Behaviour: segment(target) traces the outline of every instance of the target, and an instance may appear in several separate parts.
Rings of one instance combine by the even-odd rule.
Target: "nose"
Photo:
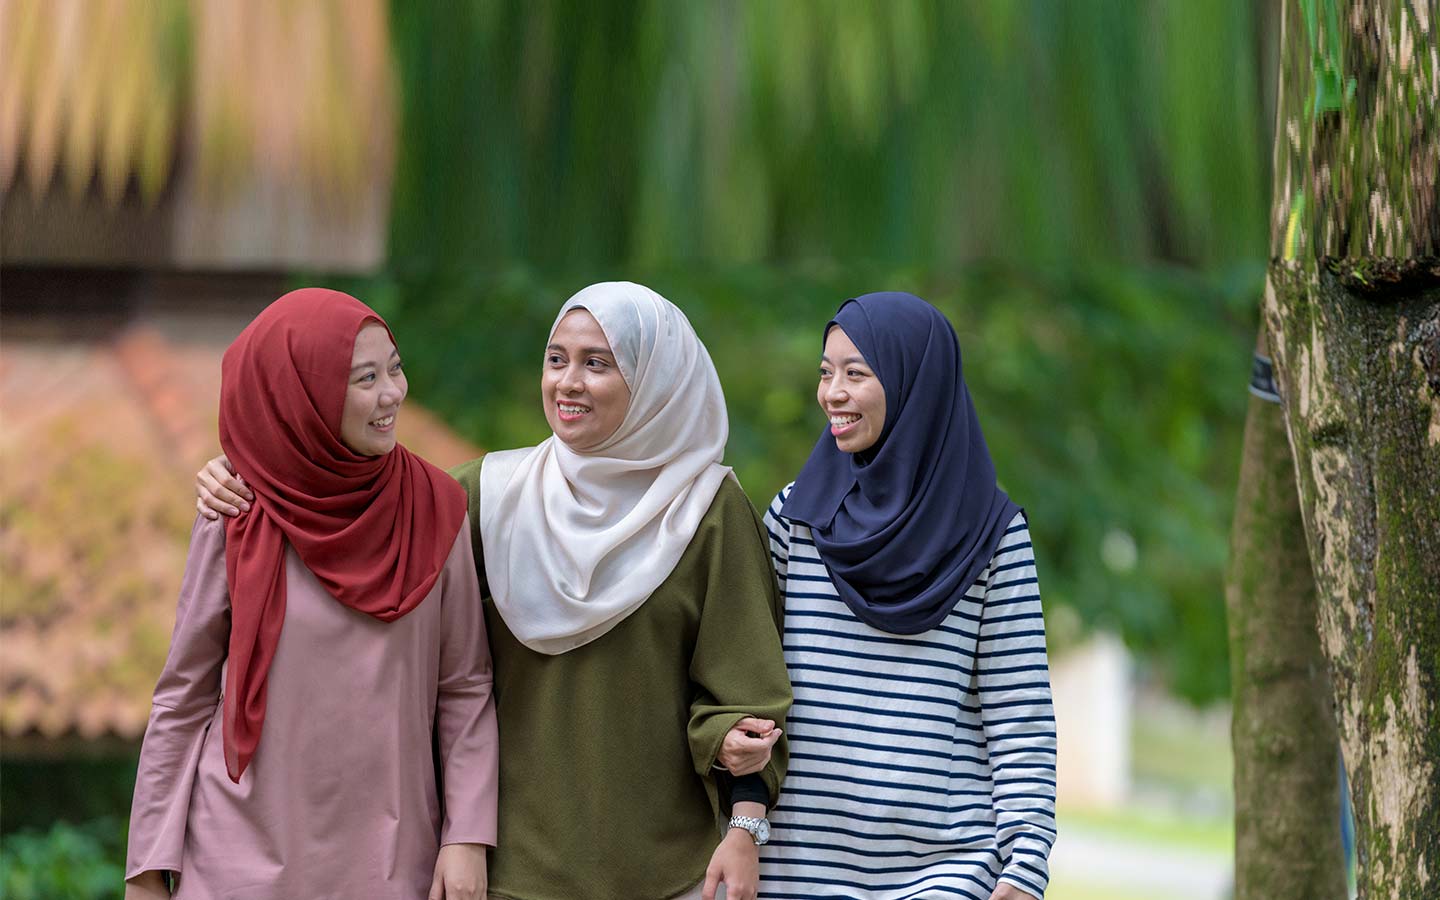
[[[385,407],[398,406],[403,400],[406,395],[406,386],[397,379],[387,374],[383,378],[380,389],[379,405]]]
[[[827,404],[837,404],[844,403],[848,398],[848,391],[840,384],[838,379],[832,379],[830,383],[824,387],[823,394]]]
[[[578,393],[584,390],[583,371],[579,365],[572,364],[565,367],[558,382],[558,388],[564,393]]]

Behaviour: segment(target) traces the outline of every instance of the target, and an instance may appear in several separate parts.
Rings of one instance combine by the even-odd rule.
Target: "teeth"
[[[851,424],[859,420],[862,416],[858,415],[849,415],[831,416],[830,421],[832,425],[839,427]]]
[[[558,405],[561,412],[568,415],[582,414],[589,411],[589,407],[568,405],[563,403]]]
[[[392,423],[393,423],[395,416],[392,414],[388,416],[377,420],[373,420],[371,424],[381,428],[386,427]]]

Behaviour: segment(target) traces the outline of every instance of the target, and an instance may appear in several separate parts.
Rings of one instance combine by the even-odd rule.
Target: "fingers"
[[[222,487],[233,495],[237,500],[241,500],[246,502],[253,501],[254,496],[252,491],[245,484],[238,474],[232,474],[221,480]]]
[[[206,473],[209,477],[210,483],[214,485],[215,492],[219,497],[227,502],[238,505],[244,504],[248,510],[248,501],[253,500],[253,494],[238,475],[227,472],[218,473],[207,469]]]
[[[739,776],[753,773],[761,770],[770,760],[773,747],[783,735],[783,729],[773,728],[764,737],[751,737],[738,735],[733,732],[726,736],[719,758],[720,762],[734,775]]]
[[[440,867],[437,865],[430,889],[426,900],[443,900],[444,896],[443,877]]]
[[[732,730],[738,730],[751,735],[765,735],[774,728],[775,724],[772,720],[764,720],[747,716],[738,721]]]
[[[220,517],[219,513],[213,511],[207,507],[201,499],[197,498],[196,505],[198,513],[209,520],[214,521]]]
[[[215,512],[232,517],[250,509],[250,503],[240,494],[230,488],[226,487],[224,482],[217,479],[208,466],[197,473],[195,485],[198,498],[202,504]],[[250,491],[228,474],[224,476],[227,482],[232,482],[249,495]]]
[[[254,499],[253,492],[245,485],[243,480],[237,473],[226,457],[222,456],[211,460],[205,466],[202,472],[209,476],[210,481],[235,495],[237,499],[242,499],[249,501]],[[236,502],[227,498],[227,502]]]
[[[715,896],[720,879],[720,874],[713,864],[707,871],[702,893],[702,900],[715,900]]]

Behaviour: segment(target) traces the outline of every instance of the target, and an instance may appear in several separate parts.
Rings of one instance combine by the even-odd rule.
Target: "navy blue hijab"
[[[839,450],[827,426],[798,477],[781,513],[785,518],[808,525],[841,599],[865,623],[889,633],[914,634],[929,630],[944,620],[988,565],[1008,525],[1020,509],[1000,488],[963,375],[958,338],[944,314],[923,300],[906,292],[871,293],[845,302],[826,328],[841,327],[879,378],[885,393],[886,419],[876,445],[854,456]]]

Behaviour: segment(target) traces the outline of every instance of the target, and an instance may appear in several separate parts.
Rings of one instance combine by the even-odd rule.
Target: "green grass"
[[[1229,819],[1183,817],[1177,813],[1133,807],[1128,809],[1103,811],[1062,809],[1058,814],[1060,833],[1073,828],[1137,843],[1148,844],[1219,854],[1230,854],[1233,849],[1233,822]]]
[[[1058,882],[1051,882],[1045,893],[1046,900],[1155,900],[1151,896],[1127,892],[1118,892],[1113,888],[1088,885],[1074,885]]]
[[[1186,791],[1200,791],[1228,796],[1233,788],[1233,761],[1228,733],[1219,722],[1203,713],[1180,706],[1156,708],[1152,705],[1137,706],[1131,741],[1133,771],[1136,781],[1157,784]]]

